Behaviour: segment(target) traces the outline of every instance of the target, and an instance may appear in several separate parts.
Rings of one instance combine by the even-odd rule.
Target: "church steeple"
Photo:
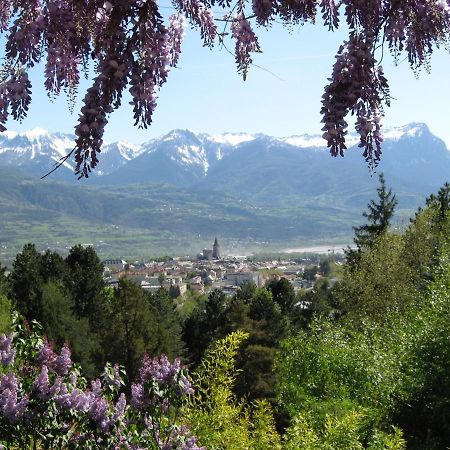
[[[220,251],[220,246],[218,242],[217,236],[216,236],[214,241],[213,248],[213,258],[216,259],[220,259],[221,256]]]

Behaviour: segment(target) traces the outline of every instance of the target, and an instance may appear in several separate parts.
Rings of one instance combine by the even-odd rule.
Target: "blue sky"
[[[236,71],[233,57],[225,50],[204,48],[196,32],[188,29],[179,68],[173,69],[166,84],[161,90],[153,125],[147,130],[134,129],[131,109],[127,103],[112,115],[104,138],[108,141],[125,140],[139,144],[176,128],[186,128],[199,132],[215,133],[226,132],[260,132],[277,136],[285,136],[304,133],[315,134],[320,133],[320,101],[326,79],[330,75],[335,53],[345,36],[343,32],[331,33],[319,25],[296,27],[291,33],[277,24],[270,31],[260,30],[260,43],[264,53],[255,56],[254,63],[262,68],[252,67],[245,83]],[[391,108],[387,108],[384,125],[395,126],[411,122],[425,122],[435,134],[445,140],[450,150],[450,116],[449,112],[450,86],[449,80],[450,66],[450,55],[442,50],[433,55],[430,75],[424,69],[417,80],[405,60],[396,68],[390,55],[385,53],[383,64],[389,80],[393,99]],[[53,131],[72,132],[77,118],[77,109],[89,83],[84,81],[80,87],[78,102],[73,115],[70,114],[64,96],[51,103],[43,90],[42,67],[36,67],[31,73],[34,100],[27,119],[21,124],[9,122],[8,129],[20,131],[38,126]]]

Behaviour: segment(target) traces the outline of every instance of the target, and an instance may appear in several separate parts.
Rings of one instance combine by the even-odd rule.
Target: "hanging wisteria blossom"
[[[234,39],[237,70],[245,79],[252,62],[252,53],[261,51],[254,25],[268,27],[277,20],[289,26],[320,22],[332,32],[344,22],[350,34],[337,53],[337,59],[322,99],[322,110],[324,138],[333,156],[344,155],[348,113],[355,115],[356,129],[360,136],[365,159],[374,167],[381,157],[381,120],[384,105],[389,105],[389,88],[377,54],[383,54],[383,47],[388,48],[396,60],[403,51],[413,70],[426,66],[434,49],[447,43],[450,33],[450,0],[304,0],[300,1],[260,0],[245,1],[217,0],[172,0],[175,13],[165,19],[156,0],[0,0],[0,33],[5,35],[5,44],[2,56],[4,61],[0,74],[0,132],[5,131],[8,119],[21,120],[26,116],[33,92],[27,72],[35,66],[42,67],[45,75],[45,88],[51,98],[65,92],[73,106],[82,71],[88,72],[89,62],[94,63],[95,73],[91,87],[86,91],[75,132],[77,136],[73,152],[76,163],[76,175],[86,178],[97,164],[109,115],[120,106],[126,89],[131,95],[135,125],[145,128],[151,124],[159,90],[167,80],[170,68],[178,63],[186,21],[199,31],[205,45],[223,44],[225,39]],[[216,20],[228,21],[231,34],[217,32]]]

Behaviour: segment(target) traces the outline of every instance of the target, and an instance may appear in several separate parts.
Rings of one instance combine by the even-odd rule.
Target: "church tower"
[[[221,258],[220,247],[216,236],[215,239],[213,246],[213,259],[219,259]]]

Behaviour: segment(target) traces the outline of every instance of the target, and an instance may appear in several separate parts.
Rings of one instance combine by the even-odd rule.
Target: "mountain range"
[[[303,135],[280,138],[260,134],[232,133],[213,135],[178,129],[141,145],[119,142],[103,145],[98,168],[88,180],[77,181],[73,171],[73,161],[68,160],[44,181],[38,179],[73,148],[74,136],[60,133],[51,133],[39,128],[20,133],[8,131],[0,134],[0,237],[0,245],[17,248],[36,226],[36,220],[43,228],[51,217],[52,227],[32,236],[48,247],[53,240],[91,238],[104,242],[112,238],[116,246],[106,251],[115,252],[127,245],[127,254],[131,254],[142,238],[133,239],[132,235],[152,237],[147,252],[166,252],[174,249],[192,251],[188,243],[208,241],[215,233],[231,243],[273,242],[279,245],[316,240],[350,239],[352,226],[360,222],[362,210],[375,193],[378,178],[371,175],[361,156],[356,135],[348,134],[349,149],[344,158],[331,158],[321,136]],[[450,153],[442,140],[432,134],[425,124],[414,123],[386,130],[382,159],[377,172],[384,171],[388,183],[396,193],[399,200],[399,217],[407,217],[433,192],[450,179]],[[113,226],[121,227],[123,234],[128,236],[121,247],[121,232],[111,232]]]

